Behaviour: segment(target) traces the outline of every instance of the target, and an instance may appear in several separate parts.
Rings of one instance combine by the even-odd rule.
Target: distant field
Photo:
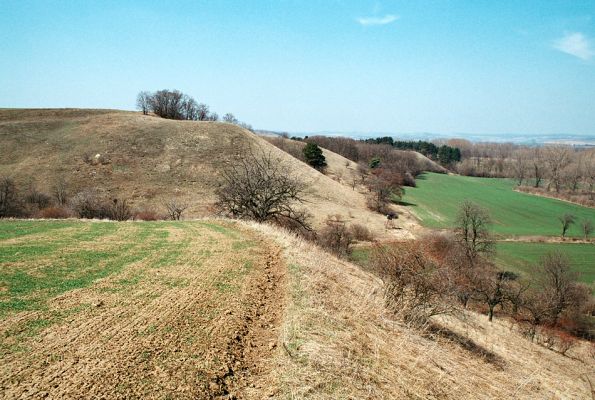
[[[564,253],[568,255],[571,261],[572,268],[576,271],[580,273],[580,280],[588,284],[593,284],[595,281],[595,244],[567,243],[563,244],[557,243],[533,243],[511,242],[498,242],[497,249],[496,263],[503,269],[511,270],[521,272],[530,272],[531,266],[537,263],[543,255],[548,252],[556,250]]]
[[[595,223],[595,210],[557,200],[530,195],[513,191],[514,185],[513,181],[506,179],[465,177],[431,173],[427,173],[418,178],[416,188],[408,188],[402,202],[410,204],[413,211],[425,226],[432,228],[452,228],[459,204],[467,198],[487,208],[494,222],[493,229],[496,234],[527,236],[533,235],[544,236],[556,236],[561,234],[557,217],[567,212],[574,214],[578,220],[588,219]],[[580,228],[577,223],[569,229],[568,236],[581,236]]]
[[[280,280],[274,271],[273,247],[254,233],[222,222],[135,222],[42,221],[0,221],[0,386],[6,398],[44,397],[43,393],[56,398],[147,398],[158,392],[164,398],[209,398],[220,393],[208,381],[212,373],[230,365],[242,365],[244,357],[251,358],[250,369],[262,351],[268,351],[278,307],[261,317],[262,310],[274,301]],[[226,383],[230,389],[244,378],[238,373]],[[250,321],[257,321],[267,327],[265,331]],[[243,348],[243,342],[253,343],[250,348]]]

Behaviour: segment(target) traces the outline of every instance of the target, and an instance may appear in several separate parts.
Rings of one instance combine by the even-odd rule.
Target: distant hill
[[[241,149],[250,146],[257,146],[290,164],[293,171],[308,183],[307,203],[303,205],[313,214],[316,225],[320,226],[329,214],[342,214],[352,222],[364,224],[379,234],[386,234],[384,227],[385,217],[368,210],[365,203],[365,195],[321,173],[273,146],[255,134],[232,124],[216,122],[174,121],[127,111],[72,109],[1,109],[0,114],[0,176],[12,176],[21,186],[28,185],[32,179],[40,190],[48,190],[60,175],[68,180],[73,192],[94,188],[109,198],[128,198],[134,207],[162,211],[164,202],[172,198],[178,198],[190,206],[186,213],[187,218],[212,215],[219,170],[240,154]],[[403,236],[409,233],[393,231],[390,235]]]

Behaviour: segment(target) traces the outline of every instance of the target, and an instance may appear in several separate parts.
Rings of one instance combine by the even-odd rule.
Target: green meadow
[[[542,256],[548,252],[559,251],[566,254],[569,257],[573,270],[579,273],[579,280],[588,284],[593,284],[595,281],[595,244],[575,243],[534,243],[512,242],[497,242],[496,263],[500,268],[522,273],[530,273],[533,265],[537,264]]]
[[[581,220],[590,219],[595,225],[595,210],[561,201],[517,192],[513,191],[515,183],[508,179],[467,177],[432,173],[427,173],[418,178],[416,188],[407,188],[403,203],[408,204],[424,226],[432,228],[453,228],[459,205],[465,200],[470,200],[479,204],[488,210],[493,220],[493,232],[499,235],[510,236],[558,236],[562,231],[557,217],[570,212],[577,218],[577,223],[569,229],[567,236],[580,237],[581,233],[579,224]]]

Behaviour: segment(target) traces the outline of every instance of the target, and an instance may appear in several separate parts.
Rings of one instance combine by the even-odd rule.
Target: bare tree
[[[571,270],[569,257],[560,252],[553,252],[547,254],[542,258],[535,276],[537,280],[537,287],[542,290],[545,296],[550,322],[555,325],[560,315],[568,308],[575,305],[575,292],[577,274]]]
[[[579,189],[581,181],[583,177],[584,171],[583,164],[581,158],[578,158],[577,160],[569,165],[562,171],[562,175],[567,187],[570,191],[575,192]]]
[[[502,307],[508,302],[513,300],[516,293],[515,282],[518,277],[515,273],[506,271],[499,271],[489,264],[485,264],[479,274],[477,274],[477,280],[474,285],[473,292],[473,298],[482,302],[488,306],[488,320],[492,323],[495,307],[499,305]]]
[[[55,199],[57,204],[63,206],[67,204],[69,196],[69,192],[68,185],[67,181],[65,180],[63,176],[59,176],[56,181],[52,187],[52,194]]]
[[[0,180],[0,218],[13,217],[18,216],[20,207],[17,191],[17,187],[13,179],[6,177],[2,177]]]
[[[519,186],[521,185],[527,176],[528,172],[528,167],[527,152],[524,150],[517,150],[514,154],[514,161],[512,165],[515,177]]]
[[[543,179],[544,171],[543,172],[544,167],[543,163],[542,150],[538,147],[536,147],[533,152],[532,165],[533,174],[534,182],[534,187],[536,188],[540,187],[541,183]]]
[[[137,109],[138,109],[142,111],[143,115],[147,115],[148,114],[150,109],[151,109],[152,99],[152,95],[147,91],[140,91],[137,96],[136,105]]]
[[[470,201],[466,200],[460,206],[457,217],[455,233],[459,242],[463,247],[466,257],[472,267],[480,254],[489,255],[494,252],[494,241],[490,231],[491,219],[486,209]]]
[[[234,124],[236,124],[239,122],[232,113],[226,113],[223,117],[223,121],[226,122]]]
[[[553,184],[556,192],[559,192],[562,185],[563,170],[570,162],[570,150],[564,146],[551,146],[544,149],[545,154],[544,157],[545,164],[547,165],[550,179],[551,180],[550,185]]]
[[[296,204],[304,202],[304,196],[305,184],[295,175],[290,166],[270,153],[266,153],[259,149],[250,148],[222,172],[222,183],[217,192],[218,200],[216,204],[220,211],[235,218],[250,219],[261,222],[269,221],[284,224],[288,220],[309,231],[311,228],[307,220],[308,216],[306,212],[296,208]]]
[[[576,219],[574,215],[569,213],[566,213],[559,217],[558,218],[559,222],[560,221],[562,229],[561,235],[564,237],[571,225],[575,223]]]
[[[372,169],[372,172],[367,184],[370,193],[368,197],[368,207],[375,211],[386,214],[390,211],[388,207],[394,196],[400,199],[402,195],[403,191],[402,187],[403,183],[403,179],[402,175],[392,170],[381,168]]]
[[[183,203],[176,199],[171,199],[165,203],[165,207],[169,216],[171,220],[180,220],[183,213],[188,207],[187,204]]]
[[[590,220],[583,220],[581,223],[581,227],[584,237],[585,240],[588,240],[589,235],[590,236],[594,229],[593,224]]]
[[[197,120],[200,121],[204,121],[208,120],[209,114],[209,108],[206,104],[202,103],[197,105]]]

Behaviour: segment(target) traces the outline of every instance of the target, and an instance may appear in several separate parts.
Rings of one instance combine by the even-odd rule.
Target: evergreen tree
[[[317,144],[313,143],[307,143],[303,150],[303,153],[307,163],[313,167],[317,169],[321,169],[327,165],[326,161],[321,149]]]

